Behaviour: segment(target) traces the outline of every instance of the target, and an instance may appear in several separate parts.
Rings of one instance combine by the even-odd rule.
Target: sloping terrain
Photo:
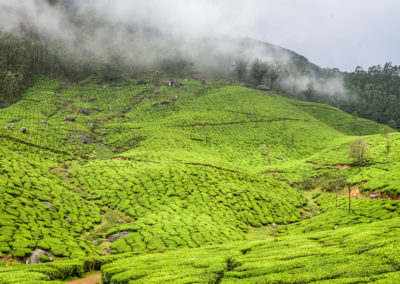
[[[324,191],[324,179],[341,173],[351,188],[365,194],[372,192],[388,197],[398,197],[400,192],[399,177],[400,134],[394,132],[385,137],[380,134],[383,126],[373,122],[353,117],[335,108],[319,104],[301,102],[260,91],[216,81],[204,84],[194,80],[184,81],[181,87],[169,87],[142,80],[117,85],[87,84],[69,85],[43,77],[36,77],[34,85],[19,102],[0,111],[0,250],[7,262],[26,260],[35,249],[44,249],[56,258],[71,258],[77,261],[57,261],[49,264],[8,266],[0,269],[0,283],[25,283],[26,279],[47,281],[79,276],[106,263],[102,270],[104,283],[195,282],[274,282],[280,280],[286,283],[320,281],[336,279],[351,283],[397,279],[399,264],[395,248],[398,233],[399,201],[354,199],[352,213],[348,218],[348,199],[340,196],[338,210],[335,206],[335,198],[329,194],[303,194],[304,182],[311,180],[320,191]],[[364,167],[357,166],[347,153],[349,143],[360,134],[368,143],[371,150]],[[360,231],[365,232],[365,238],[356,246],[351,245]],[[352,267],[359,263],[358,273],[352,274]],[[76,260],[84,256],[92,256],[92,260]],[[103,258],[100,254],[116,255]]]

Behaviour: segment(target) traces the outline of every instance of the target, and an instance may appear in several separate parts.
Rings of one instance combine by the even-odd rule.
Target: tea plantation
[[[400,203],[397,199],[400,195],[400,134],[394,131],[382,136],[383,125],[351,116],[333,107],[315,103],[307,103],[265,92],[217,81],[203,83],[195,80],[182,81],[184,85],[176,88],[141,79],[107,85],[88,81],[79,84],[69,84],[38,76],[19,102],[0,110],[0,283],[60,283],[72,277],[81,277],[92,270],[101,271],[103,283],[367,283],[400,283]],[[369,145],[369,153],[360,167],[348,154],[349,143],[361,135]],[[37,264],[23,264],[38,248],[52,255]],[[342,176],[344,186],[338,189],[338,202],[329,184],[336,176]],[[350,216],[348,192],[361,198],[351,198]],[[381,199],[368,199],[370,193],[377,194]]]

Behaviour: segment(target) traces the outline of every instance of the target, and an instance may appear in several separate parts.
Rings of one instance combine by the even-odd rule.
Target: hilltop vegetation
[[[389,198],[397,198],[400,194],[399,175],[400,135],[394,130],[382,136],[383,125],[347,114],[333,107],[317,103],[303,102],[221,81],[202,82],[194,80],[181,80],[183,86],[169,87],[159,81],[131,80],[124,83],[104,84],[88,81],[77,84],[68,84],[41,76],[36,76],[33,85],[18,102],[0,111],[0,250],[7,262],[24,261],[38,248],[50,252],[58,261],[46,264],[0,266],[0,283],[27,283],[27,279],[48,282],[81,275],[85,272],[102,269],[104,283],[212,282],[272,282],[280,280],[286,283],[328,281],[349,282],[396,281],[398,277],[399,256],[395,246],[398,241],[399,201],[387,200],[352,199],[352,212],[348,217],[348,198],[340,195],[337,209],[334,195],[327,193],[308,193],[303,190],[328,191],[330,180],[341,174],[352,191],[364,196],[373,193]],[[370,154],[361,167],[348,154],[348,144],[358,136],[363,136],[370,148]],[[363,238],[356,237],[362,231]]]

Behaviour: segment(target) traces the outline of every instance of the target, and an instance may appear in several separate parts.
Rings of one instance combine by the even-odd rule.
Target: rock
[[[80,136],[79,141],[83,143],[84,144],[91,144],[91,141],[84,136]]]
[[[168,79],[166,82],[168,86],[173,87],[179,87],[183,85],[183,84],[178,81],[174,79]]]
[[[36,250],[32,252],[31,256],[26,260],[26,264],[33,264],[40,263],[41,258],[44,257],[48,257],[50,261],[52,261],[54,260],[52,256],[49,252],[40,249],[36,249]]]
[[[278,226],[274,223],[273,222],[270,226],[274,229],[278,228],[276,227]]]
[[[91,114],[91,110],[85,107],[80,107],[79,110],[80,113],[82,113],[86,115],[90,115]]]
[[[163,106],[166,105],[167,105],[171,102],[167,101],[162,101],[157,103],[156,103],[151,106],[154,107],[158,107],[158,108]]]
[[[108,135],[108,132],[105,130],[103,130],[100,134],[100,136],[104,136]]]
[[[202,85],[205,85],[207,82],[204,78],[201,82]]]
[[[130,120],[134,120],[135,118],[132,116],[128,117]]]
[[[50,124],[46,121],[41,121],[43,122],[38,122],[38,125],[48,125]]]
[[[4,102],[0,107],[0,109],[7,108],[11,106],[11,103],[7,102]]]
[[[74,122],[76,119],[76,117],[67,117],[65,120],[65,121]]]
[[[42,204],[46,206],[50,209],[55,212],[57,212],[57,209],[49,202],[43,201]]]
[[[232,84],[232,82],[228,80],[226,81],[225,81],[224,85],[227,86],[231,86]]]
[[[260,85],[254,88],[261,91],[270,91],[270,88],[264,85]]]
[[[21,133],[22,133],[26,134],[27,132],[27,131],[26,127],[21,127],[20,129]]]
[[[9,118],[8,123],[13,123],[21,121],[19,120],[21,119],[12,118],[14,119],[10,119]]]
[[[104,110],[98,107],[95,107],[93,108],[92,109],[98,112],[102,112]]]
[[[125,114],[119,114],[118,116],[121,118],[125,118]]]
[[[72,221],[68,216],[66,219],[65,217],[65,221],[67,221],[69,223],[73,222]]]
[[[117,234],[111,235],[108,239],[109,242],[113,242],[118,239],[124,236],[129,235],[133,232],[123,231],[125,232],[121,232]]]
[[[111,105],[109,105],[109,110],[113,110],[115,108]]]
[[[177,94],[176,96],[172,97],[171,100],[173,102],[175,102],[178,98]]]
[[[251,88],[251,85],[247,83],[241,83],[240,86],[249,88],[250,86]]]
[[[13,130],[13,126],[9,125],[6,125],[5,128],[11,131]]]

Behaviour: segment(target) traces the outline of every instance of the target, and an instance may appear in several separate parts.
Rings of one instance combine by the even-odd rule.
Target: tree
[[[281,69],[278,64],[279,63],[273,62],[271,63],[266,64],[267,69],[266,76],[269,78],[270,82],[270,88],[273,89],[275,81],[279,78],[279,73],[281,70]]]
[[[348,211],[349,217],[351,214],[351,188],[350,184],[347,184],[348,190],[349,204]]]
[[[359,166],[362,166],[364,159],[368,156],[369,152],[369,147],[366,141],[362,138],[357,138],[350,142],[349,147],[349,153],[348,151],[349,156],[357,161]]]
[[[338,197],[339,191],[343,189],[346,185],[346,176],[342,174],[339,173],[337,176],[334,176],[330,178],[328,178],[328,181],[326,185],[325,186],[327,190],[331,192],[335,192],[336,198],[336,209],[338,206]]]
[[[313,81],[311,81],[307,84],[307,88],[303,93],[307,101],[312,101],[315,96],[316,92],[315,90]]]
[[[248,62],[242,59],[238,59],[235,61],[234,70],[234,76],[237,81],[242,82],[246,80],[247,76],[247,70]]]
[[[387,143],[386,147],[387,151],[387,155],[389,154],[390,150],[390,128],[387,126],[385,126],[382,130],[382,136],[386,138]]]
[[[251,64],[249,72],[249,75],[250,79],[255,86],[262,84],[268,71],[268,67],[266,63],[258,59],[255,59]]]
[[[389,121],[389,126],[394,129],[398,128],[397,127],[397,124],[395,120],[393,120],[393,119]]]

